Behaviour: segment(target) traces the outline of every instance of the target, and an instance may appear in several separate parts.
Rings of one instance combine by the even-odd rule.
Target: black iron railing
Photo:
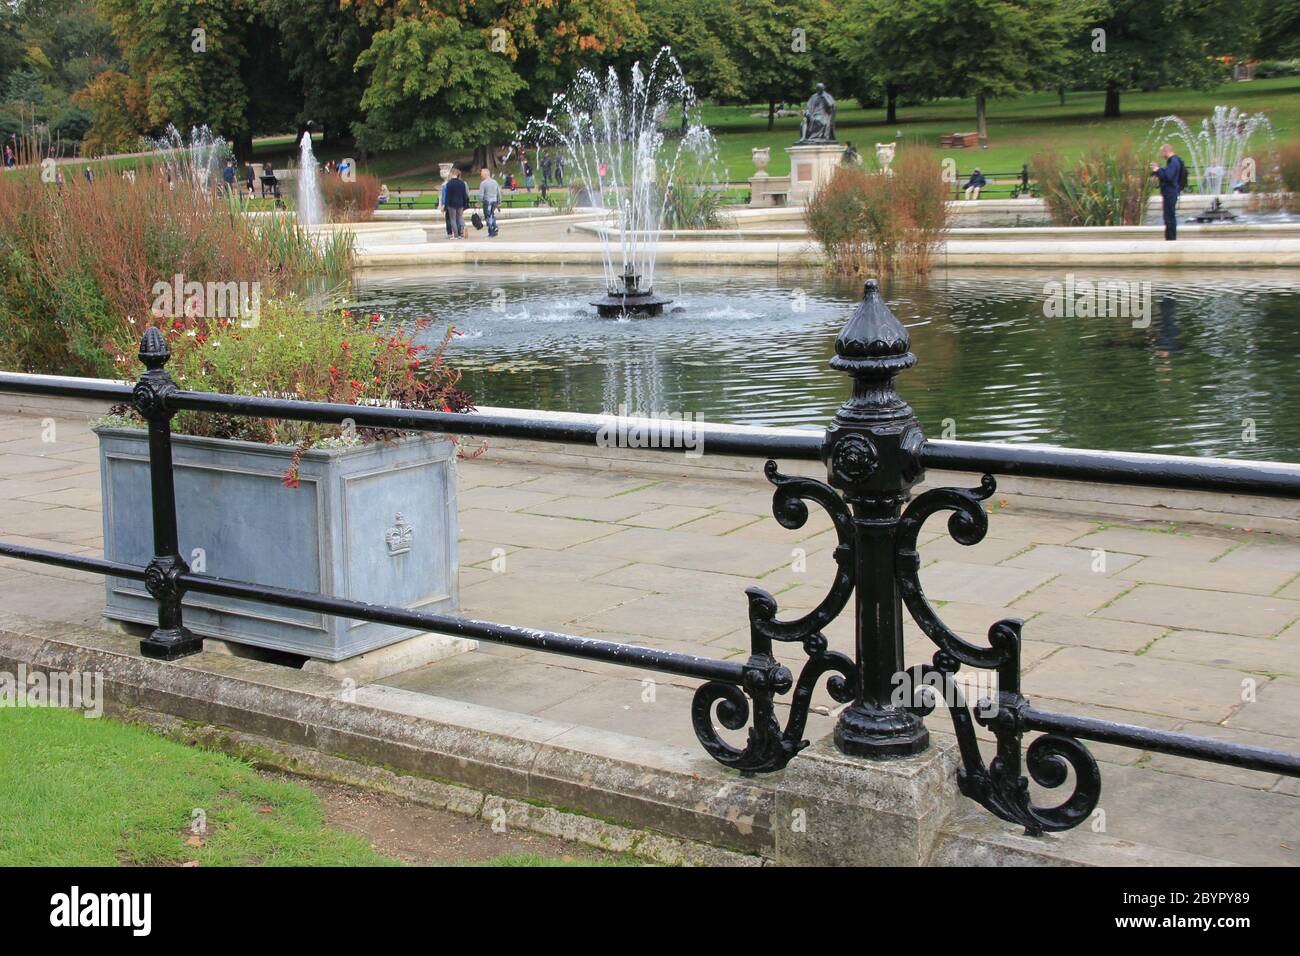
[[[568,442],[597,442],[601,424],[479,413],[467,415],[190,392],[179,389],[164,368],[171,354],[158,330],[146,331],[139,354],[147,370],[136,385],[0,373],[0,391],[132,403],[148,424],[155,557],[144,567],[0,542],[0,555],[143,582],[158,604],[158,625],[141,644],[142,654],[170,661],[202,650],[202,641],[183,624],[183,597],[189,592],[227,596],[671,673],[702,680],[692,702],[691,722],[702,745],[718,762],[746,774],[780,770],[809,743],[803,736],[814,690],[824,678],[831,697],[842,704],[833,739],[844,753],[880,760],[917,754],[929,745],[925,720],[940,704],[950,711],[962,761],[958,783],[963,793],[1032,834],[1075,827],[1094,811],[1101,793],[1100,769],[1080,740],[1090,740],[1251,769],[1300,777],[1300,755],[1039,710],[1020,691],[1021,620],[1008,618],[990,625],[987,646],[969,642],[948,628],[923,594],[917,540],[926,519],[948,511],[948,531],[962,545],[976,545],[988,532],[984,502],[997,489],[992,473],[1071,480],[1300,498],[1300,466],[1035,447],[927,441],[910,407],[896,393],[894,377],[915,364],[907,333],[869,281],[863,300],[838,337],[832,365],[850,375],[854,390],[824,434],[768,433],[709,427],[704,434],[708,453],[768,458],[764,472],[775,487],[773,515],[786,529],[804,526],[810,502],[827,510],[837,534],[835,578],[818,606],[795,620],[780,620],[776,598],[760,588],[747,589],[752,648],[745,662],[719,660],[547,631],[355,601],[193,573],[178,551],[170,421],[181,410],[430,432]],[[935,488],[911,497],[927,466],[985,473],[977,488]],[[904,608],[938,648],[931,662],[908,668],[903,654]],[[830,650],[823,630],[853,598],[855,656]],[[963,666],[996,673],[998,690],[970,705],[956,676]],[[775,458],[824,461],[829,482],[780,474]],[[800,643],[807,657],[797,678],[773,656],[774,642]],[[665,450],[685,448],[694,424],[673,423],[656,447]],[[1034,805],[1028,779],[1048,788],[1071,787],[1055,807]],[[996,756],[986,764],[978,744],[976,726],[984,726],[996,737]],[[748,732],[745,747],[732,746],[717,727]],[[784,728],[777,719],[777,697],[791,693]],[[1041,731],[1025,749],[1023,737]]]

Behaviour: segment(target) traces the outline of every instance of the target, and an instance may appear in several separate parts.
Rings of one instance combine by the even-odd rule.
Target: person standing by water
[[[531,193],[533,186],[533,168],[531,163],[525,155],[522,162],[522,169],[524,177],[526,191]]]
[[[496,218],[496,210],[500,203],[502,194],[500,186],[492,177],[489,169],[485,167],[481,169],[481,179],[479,189],[479,195],[489,238],[498,236],[498,226]]]
[[[467,185],[460,176],[459,170],[453,167],[444,188],[445,196],[445,213],[452,238],[465,239],[464,213],[469,204],[469,193]]]
[[[1157,163],[1150,164],[1151,175],[1157,179],[1161,195],[1166,241],[1176,241],[1177,231],[1176,206],[1181,193],[1188,186],[1188,176],[1186,164],[1174,151],[1170,144],[1163,144],[1159,154],[1167,161],[1162,169]]]
[[[554,158],[554,166],[555,184],[560,187],[564,187],[564,166],[563,153],[557,153]]]
[[[549,152],[543,152],[540,164],[540,175],[541,173],[540,185],[541,195],[544,200],[547,196],[548,188],[552,175],[553,169],[552,158]]]

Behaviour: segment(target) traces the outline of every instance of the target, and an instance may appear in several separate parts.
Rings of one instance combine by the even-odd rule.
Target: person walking
[[[533,168],[530,162],[525,155],[522,164],[522,169],[524,177],[526,191],[531,193],[533,186]]]
[[[540,164],[540,191],[544,200],[547,196],[548,188],[553,172],[553,167],[552,158],[549,152],[544,152]]]
[[[256,183],[256,172],[252,161],[245,163],[245,184],[249,199],[254,198]]]
[[[449,178],[444,186],[446,215],[452,238],[465,239],[464,213],[469,204],[469,193],[467,185],[461,177],[459,170],[453,167]]]
[[[1157,178],[1162,200],[1162,207],[1166,241],[1175,241],[1177,236],[1176,206],[1181,193],[1188,186],[1188,176],[1186,164],[1174,151],[1172,145],[1165,143],[1160,150],[1160,156],[1165,159],[1165,167],[1160,167],[1156,162],[1150,165],[1151,175]]]
[[[489,238],[496,237],[498,233],[498,225],[496,217],[496,212],[501,200],[501,187],[492,177],[489,169],[485,167],[481,169],[481,179],[479,189],[479,197],[484,216]]]
[[[555,182],[557,186],[564,187],[564,165],[563,154],[560,153],[555,156],[554,162]]]
[[[447,238],[452,238],[452,223],[450,214],[447,205],[447,186],[450,181],[450,172],[448,178],[443,181],[440,191],[439,202],[439,207],[443,212]]]
[[[229,195],[233,194],[235,183],[235,172],[233,160],[227,158],[222,171],[222,177],[226,193]]]

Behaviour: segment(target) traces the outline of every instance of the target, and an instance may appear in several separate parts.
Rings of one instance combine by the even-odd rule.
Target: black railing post
[[[162,333],[150,327],[142,338],[139,356],[146,369],[133,391],[133,405],[148,423],[152,516],[154,555],[146,570],[145,586],[158,603],[158,627],[139,645],[143,656],[172,660],[200,652],[203,640],[183,626],[181,605],[184,594],[177,577],[190,571],[179,551],[171,441],[170,421],[175,413],[169,399],[178,389],[165,367],[171,355]]]
[[[898,703],[898,676],[903,670],[903,609],[894,571],[895,539],[901,510],[924,473],[919,456],[925,439],[912,409],[895,391],[894,376],[915,364],[907,331],[882,300],[876,280],[866,282],[863,299],[837,338],[832,366],[853,376],[853,396],[842,405],[826,432],[822,455],[828,469],[830,484],[841,491],[853,512],[855,551],[855,632],[856,660],[859,676],[856,699],[842,712],[833,734],[840,751],[862,757],[894,757],[919,753],[928,746],[928,732],[921,718]]]

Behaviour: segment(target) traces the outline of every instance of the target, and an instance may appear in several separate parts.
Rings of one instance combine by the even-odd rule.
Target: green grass
[[[989,101],[989,149],[944,150],[942,156],[955,158],[960,174],[978,165],[988,173],[1015,173],[1035,154],[1050,148],[1072,157],[1082,155],[1091,146],[1131,139],[1140,146],[1146,140],[1155,119],[1174,112],[1194,126],[1218,104],[1236,105],[1251,112],[1263,111],[1270,117],[1279,143],[1300,138],[1300,77],[1281,77],[1242,83],[1226,83],[1211,91],[1178,90],[1124,93],[1121,103],[1123,114],[1119,119],[1103,119],[1103,92],[1071,92],[1062,107],[1056,93],[1039,93],[1012,99],[996,99]],[[898,124],[884,124],[884,109],[861,110],[853,99],[841,98],[837,118],[837,136],[841,142],[852,141],[861,154],[871,162],[875,143],[900,138],[903,144],[936,145],[940,134],[975,130],[973,99],[946,99],[918,106],[898,106]],[[702,117],[717,137],[720,161],[731,181],[744,181],[753,173],[752,148],[772,147],[768,171],[775,176],[789,174],[789,158],[784,150],[798,138],[798,117],[779,118],[773,131],[766,129],[766,106],[705,106]],[[373,155],[358,168],[379,178],[391,189],[436,189],[440,184],[437,168],[439,161],[467,161],[472,150],[428,144]],[[257,161],[269,159],[281,165],[298,154],[292,134],[258,138],[253,144]],[[355,146],[326,145],[319,136],[314,137],[315,156],[322,162],[357,156]],[[105,161],[115,168],[143,165],[141,158],[91,162],[94,167]],[[477,175],[466,177],[471,186],[477,185]]]
[[[202,865],[353,866],[394,865],[394,861],[374,852],[363,838],[326,827],[317,795],[301,785],[262,777],[247,764],[227,756],[188,747],[134,727],[58,709],[4,709],[0,713],[0,847],[0,866],[32,865],[61,866],[175,865],[194,860]],[[194,811],[206,814],[207,831],[200,846],[187,846]]]
[[[1014,173],[1035,154],[1051,148],[1071,157],[1081,155],[1094,145],[1115,143],[1127,137],[1140,146],[1149,134],[1154,119],[1173,113],[1181,116],[1194,127],[1219,104],[1235,105],[1251,112],[1262,111],[1269,116],[1280,143],[1300,137],[1300,77],[1288,77],[1222,85],[1213,91],[1173,90],[1124,94],[1121,103],[1123,115],[1117,119],[1103,119],[1104,93],[1096,92],[1069,93],[1063,108],[1055,93],[1039,93],[1015,99],[996,99],[989,102],[989,149],[942,150],[942,156],[954,158],[963,173],[978,165],[987,172]],[[874,143],[894,140],[901,130],[903,145],[914,142],[936,147],[940,134],[975,131],[974,100],[950,99],[914,107],[898,106],[898,124],[885,125],[883,109],[860,110],[854,100],[841,100],[837,115],[837,139],[851,142],[869,162],[874,158]],[[783,150],[798,138],[798,117],[778,119],[775,131],[767,132],[765,109],[758,107],[706,107],[703,118],[718,140],[720,159],[732,180],[745,179],[753,172],[752,148],[772,146],[768,171],[776,176],[789,174],[789,157]]]
[[[1140,146],[1146,140],[1155,119],[1174,112],[1195,126],[1218,104],[1236,105],[1251,112],[1262,111],[1270,116],[1279,143],[1300,138],[1300,77],[1287,77],[1225,84],[1211,91],[1171,90],[1126,93],[1121,100],[1123,115],[1117,119],[1103,119],[1103,92],[1072,92],[1062,107],[1055,93],[1039,93],[1013,99],[994,99],[989,102],[989,149],[945,150],[942,155],[954,158],[963,174],[977,164],[987,172],[1014,173],[1035,154],[1052,148],[1067,156],[1080,156],[1091,146],[1131,139]],[[884,109],[861,110],[853,99],[841,99],[837,117],[837,137],[844,142],[850,141],[870,161],[875,143],[894,139],[901,130],[903,143],[937,144],[940,134],[975,130],[975,116],[973,99],[947,99],[919,106],[899,106],[897,124],[884,124]],[[798,117],[779,118],[773,131],[767,131],[765,106],[705,106],[702,117],[717,137],[720,161],[731,181],[746,180],[753,172],[751,152],[755,147],[771,146],[770,174],[788,175],[789,159],[784,150],[798,138]],[[432,145],[373,156],[363,169],[380,177],[391,188],[435,188],[438,184],[436,162],[468,159],[469,149],[442,149]],[[350,151],[321,148],[318,157],[339,159]],[[423,165],[433,166],[433,172],[401,176],[396,174]]]

